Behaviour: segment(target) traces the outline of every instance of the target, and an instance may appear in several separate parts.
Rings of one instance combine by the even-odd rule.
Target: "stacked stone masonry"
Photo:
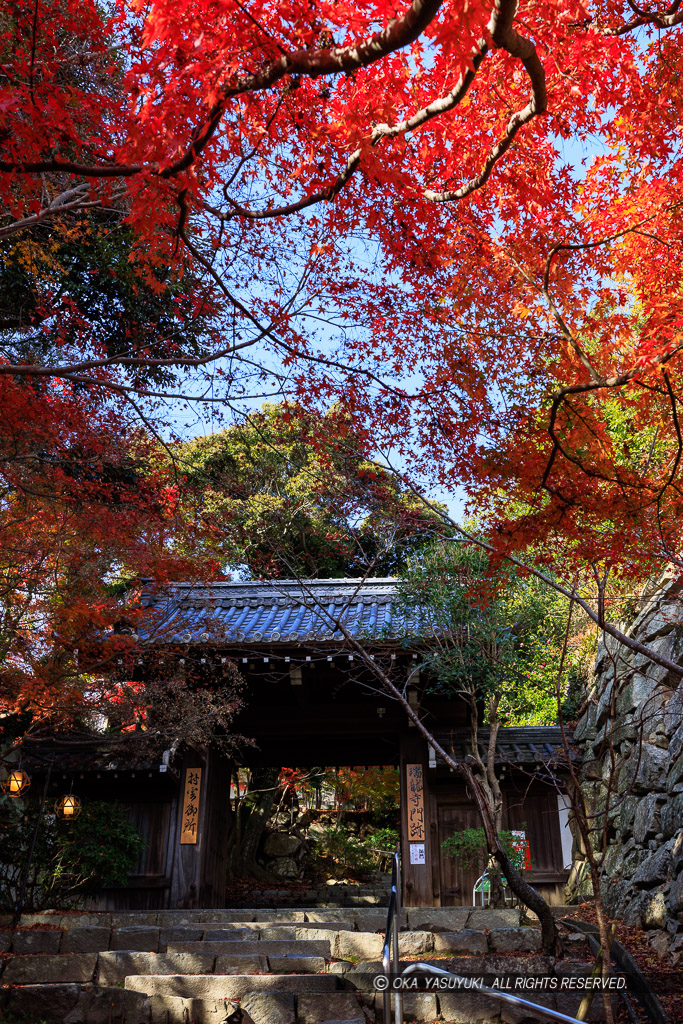
[[[603,895],[608,911],[629,925],[645,928],[655,949],[683,965],[683,681],[675,674],[610,639],[599,648],[595,671],[594,699],[577,724],[574,737],[583,752],[583,789],[596,824],[596,845],[604,820],[601,815],[610,804],[608,823],[609,844],[602,868],[604,874]],[[669,579],[645,604],[628,631],[633,638],[675,662],[683,662],[683,596],[681,585]]]
[[[137,1024],[224,1024],[231,1016],[245,1024],[373,1024],[381,1019],[382,1001],[367,979],[380,971],[385,915],[371,909],[309,910],[243,910],[189,911],[118,914],[48,914],[27,916],[15,933],[0,920],[3,949],[0,1008],[17,1020],[43,1021],[47,1024]],[[466,977],[494,977],[502,973],[529,975],[586,975],[592,968],[590,953],[575,936],[568,959],[555,961],[539,954],[540,934],[537,928],[520,926],[519,911],[459,907],[404,910],[401,921],[400,956],[438,963]],[[475,991],[452,993],[415,993],[406,999],[406,1019],[420,1022],[437,1020],[478,1024],[515,1023],[520,1015]],[[577,1011],[579,992],[553,991],[533,994],[533,1000],[570,1014]],[[589,1020],[601,1020],[601,1005],[596,1005]]]

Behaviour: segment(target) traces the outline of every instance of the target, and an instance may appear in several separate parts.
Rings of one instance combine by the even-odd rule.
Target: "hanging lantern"
[[[76,817],[81,813],[82,807],[80,799],[76,796],[72,794],[68,794],[58,799],[55,804],[55,811],[58,816],[66,820],[70,820]]]
[[[30,778],[27,773],[20,769],[16,769],[9,774],[7,778],[0,783],[3,791],[8,795],[16,798],[22,795],[30,786]]]

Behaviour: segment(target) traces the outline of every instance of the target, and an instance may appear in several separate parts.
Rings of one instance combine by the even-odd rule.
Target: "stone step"
[[[332,955],[330,937],[323,939],[310,940],[306,939],[296,942],[280,940],[245,941],[239,942],[225,941],[169,943],[167,953],[191,953],[195,954],[210,953],[217,955],[239,955],[252,954],[262,956],[282,956],[294,951],[299,956],[316,956],[328,958]]]
[[[185,926],[197,927],[204,926],[243,928],[254,925],[273,926],[288,924],[302,924],[310,921],[323,922],[343,921],[353,923],[365,912],[362,907],[316,906],[297,909],[223,908],[219,909],[108,913],[90,912],[65,914],[58,912],[23,915],[17,936],[35,943],[38,932],[31,933],[31,925],[51,925],[55,933],[88,927],[95,927],[120,929],[133,927],[166,928]],[[427,922],[440,929],[455,930],[466,927],[511,927],[519,924],[519,911],[511,909],[497,910],[478,907],[438,907],[412,908],[403,909],[401,926],[430,931]],[[367,913],[386,919],[386,910],[382,908],[373,909],[369,907]],[[11,920],[5,915],[0,920],[0,927],[8,927]],[[21,952],[50,951],[25,948]],[[42,934],[53,934],[43,929]]]
[[[368,1024],[356,995],[349,993],[311,993],[297,994],[286,992],[265,992],[257,990],[246,993],[241,999],[239,1007],[243,1015],[242,1019],[249,1024],[317,1024],[333,1021],[337,1024]],[[150,1024],[180,1024],[188,1020],[196,1024],[219,1024],[237,1005],[225,1000],[202,999],[157,995],[150,998],[151,1016]]]
[[[171,953],[161,954],[127,951],[102,952],[98,958],[95,980],[100,986],[123,985],[128,975],[154,974],[159,975],[196,974],[214,974],[217,959],[221,960],[219,973],[224,974],[233,973],[238,974],[269,972],[268,962],[265,956],[249,955],[219,958],[213,953]]]
[[[165,954],[156,954],[121,951],[100,953],[94,980],[99,986],[123,985],[127,976],[149,974],[161,975],[204,974],[230,975],[279,973],[316,974],[325,972],[326,960],[321,956],[309,956],[290,953],[269,956],[230,954],[173,952]]]
[[[87,953],[85,954],[45,954],[12,956],[5,961],[0,978],[0,982],[3,986],[59,983],[85,984],[93,981],[98,959],[98,953]]]
[[[247,992],[256,991],[303,993],[330,993],[338,991],[339,977],[335,975],[282,974],[278,975],[127,975],[124,988],[151,996],[155,995],[178,996],[185,998],[220,1000],[241,999]]]
[[[131,926],[110,931],[96,926],[81,926],[61,933],[40,929],[34,932],[36,942],[27,942],[27,936],[16,933],[12,951],[20,958],[39,955],[49,965],[50,958],[66,956],[69,969],[81,962],[76,958],[91,956],[109,950],[156,953],[192,953],[282,955],[292,952],[299,956],[348,957],[368,959],[380,955],[384,936],[384,929],[366,930],[368,925],[379,925],[381,920],[363,914],[356,923],[366,927],[356,932],[348,922],[313,921],[283,925],[250,928],[181,926],[154,930],[146,926]],[[507,926],[510,917],[491,917],[492,914],[510,913],[493,911],[483,918],[474,911],[466,921],[488,925],[490,929],[469,927],[450,930],[431,918],[434,914],[422,915],[422,923],[433,927],[400,932],[399,947],[402,954],[451,953],[457,955],[468,954],[534,952],[540,948],[540,930],[535,927]],[[445,923],[457,924],[466,918],[442,917]],[[8,939],[5,949],[10,945],[11,933],[7,933]]]
[[[76,984],[61,984],[28,985],[8,990],[4,1007],[11,1015],[11,1020],[39,1021],[43,1024],[110,1024],[124,1020],[128,1024],[150,1024],[151,1012],[151,1000],[142,994],[120,988],[84,988]],[[214,1024],[218,1024],[222,1017],[214,1017]],[[160,1020],[155,1024],[167,1024],[166,1020]],[[179,1024],[184,1020],[181,1016],[177,1018]]]

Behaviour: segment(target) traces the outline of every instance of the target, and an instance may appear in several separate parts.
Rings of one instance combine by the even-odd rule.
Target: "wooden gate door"
[[[475,882],[484,869],[483,858],[480,866],[469,869],[462,867],[456,859],[446,853],[441,846],[442,842],[455,832],[470,828],[480,827],[480,822],[476,811],[469,802],[439,804],[437,814],[440,876],[440,901],[442,906],[468,906],[472,904],[472,890]]]

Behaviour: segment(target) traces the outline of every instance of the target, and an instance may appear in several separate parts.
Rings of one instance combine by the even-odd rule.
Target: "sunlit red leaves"
[[[32,163],[51,154],[94,166],[116,162],[110,177],[91,179],[93,194],[107,198],[116,183],[129,221],[139,236],[132,256],[146,282],[161,287],[155,272],[187,255],[176,230],[183,218],[200,253],[210,248],[213,268],[250,314],[242,322],[223,292],[215,291],[242,328],[271,322],[275,337],[268,357],[287,372],[302,401],[325,406],[339,399],[357,419],[360,431],[433,482],[483,496],[492,523],[508,544],[516,533],[499,497],[515,497],[526,510],[516,527],[519,542],[560,533],[593,555],[611,530],[610,550],[620,557],[637,541],[637,516],[655,548],[661,522],[674,522],[678,506],[667,473],[676,457],[676,431],[671,409],[658,438],[671,446],[653,462],[627,457],[609,421],[609,388],[562,402],[557,423],[559,450],[548,430],[553,397],[563,387],[598,379],[637,369],[641,380],[629,384],[622,408],[644,428],[663,417],[668,392],[658,367],[679,344],[681,325],[681,32],[609,35],[633,13],[623,3],[527,0],[519,5],[513,27],[534,46],[545,75],[547,110],[524,127],[485,185],[457,204],[433,202],[425,193],[460,188],[479,173],[514,115],[529,103],[532,83],[520,58],[484,39],[493,7],[480,2],[445,2],[420,38],[366,67],[338,76],[300,73],[255,81],[286,55],[359,43],[406,10],[380,0],[299,4],[269,0],[172,0],[116,5],[111,23],[93,6],[69,1],[50,24],[42,21],[33,47],[29,5],[17,6],[16,22],[5,27],[5,46],[18,43],[12,90],[2,94],[3,157]],[[395,126],[455,87],[483,39],[489,48],[462,103],[404,134],[373,136],[379,125]],[[43,178],[19,174],[3,176],[5,207],[22,217],[43,202]],[[334,185],[353,153],[360,150],[357,170],[333,197],[292,216],[260,216]],[[82,180],[47,176],[50,190]],[[673,360],[669,381],[676,393],[679,369]]]

